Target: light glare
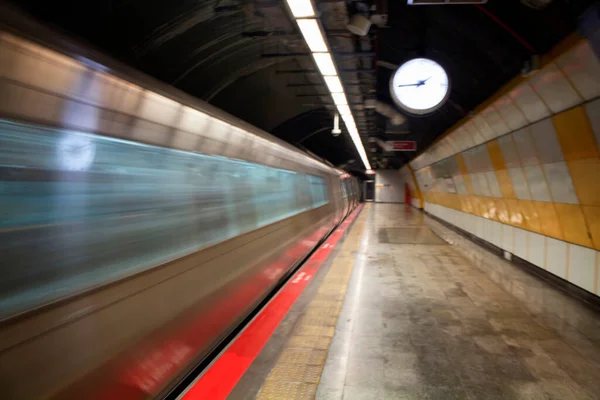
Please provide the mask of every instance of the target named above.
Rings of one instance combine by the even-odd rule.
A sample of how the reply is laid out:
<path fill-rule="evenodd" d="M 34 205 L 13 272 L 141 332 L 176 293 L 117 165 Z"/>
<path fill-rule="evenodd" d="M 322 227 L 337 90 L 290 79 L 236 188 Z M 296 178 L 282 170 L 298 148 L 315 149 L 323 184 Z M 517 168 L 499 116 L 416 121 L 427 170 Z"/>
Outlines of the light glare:
<path fill-rule="evenodd" d="M 342 105 L 347 105 L 347 100 L 344 93 L 332 93 L 332 97 L 334 102 L 337 106 Z"/>
<path fill-rule="evenodd" d="M 327 46 L 323 38 L 320 27 L 316 19 L 301 19 L 296 21 L 307 44 L 312 52 L 327 52 Z"/>
<path fill-rule="evenodd" d="M 340 115 L 351 115 L 351 111 L 348 105 L 338 105 L 337 108 Z"/>
<path fill-rule="evenodd" d="M 287 0 L 287 3 L 292 13 L 295 18 L 299 18 L 314 17 L 315 15 L 314 9 L 310 0 Z"/>
<path fill-rule="evenodd" d="M 331 55 L 328 53 L 313 53 L 313 57 L 316 63 L 319 70 L 323 76 L 333 76 L 337 75 L 336 71 Z"/>
<path fill-rule="evenodd" d="M 331 93 L 342 93 L 344 92 L 340 81 L 338 77 L 336 76 L 324 76 L 324 79 L 328 88 Z"/>

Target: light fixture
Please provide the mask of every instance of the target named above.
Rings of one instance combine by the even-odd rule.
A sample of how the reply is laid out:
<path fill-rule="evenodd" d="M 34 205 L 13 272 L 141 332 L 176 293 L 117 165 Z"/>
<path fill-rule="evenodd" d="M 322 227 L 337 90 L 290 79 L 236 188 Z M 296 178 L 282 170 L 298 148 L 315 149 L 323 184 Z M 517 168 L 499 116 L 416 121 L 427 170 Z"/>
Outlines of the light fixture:
<path fill-rule="evenodd" d="M 323 77 L 328 88 L 331 93 L 343 93 L 344 91 L 338 76 L 325 76 Z"/>
<path fill-rule="evenodd" d="M 299 18 L 314 17 L 315 15 L 314 9 L 312 5 L 311 0 L 287 0 L 288 7 L 289 7 L 292 13 L 295 18 Z"/>
<path fill-rule="evenodd" d="M 298 19 L 297 22 L 300 30 L 308 46 L 313 53 L 318 52 L 328 52 L 327 46 L 325 42 L 319 25 L 316 19 Z"/>
<path fill-rule="evenodd" d="M 344 93 L 332 93 L 332 97 L 335 105 L 348 105 L 346 97 Z"/>
<path fill-rule="evenodd" d="M 315 10 L 310 0 L 286 0 L 289 7 L 307 44 L 311 51 L 316 64 L 319 71 L 323 77 L 339 113 L 335 115 L 334 122 L 334 128 L 331 133 L 336 135 L 340 132 L 338 128 L 339 117 L 341 117 L 363 163 L 366 169 L 370 169 L 371 167 L 369 162 L 351 111 L 348 105 L 347 99 L 341 82 L 338 76 L 335 64 L 331 55 L 328 51 L 327 41 L 322 31 L 319 23 L 315 18 Z"/>
<path fill-rule="evenodd" d="M 323 76 L 332 76 L 337 75 L 335 67 L 330 53 L 313 53 L 313 57 L 316 63 L 319 70 Z"/>
<path fill-rule="evenodd" d="M 332 131 L 332 135 L 335 136 L 339 136 L 341 133 L 341 131 L 339 127 L 339 114 L 337 113 L 335 113 L 334 118 L 334 125 Z"/>
<path fill-rule="evenodd" d="M 348 105 L 339 105 L 338 104 L 337 109 L 341 116 L 345 115 L 350 115 L 352 114 L 350 109 Z"/>
<path fill-rule="evenodd" d="M 341 115 L 342 119 L 348 130 L 352 129 L 356 129 L 356 127 L 354 121 L 354 120 L 351 114 L 343 114 L 345 115 Z"/>

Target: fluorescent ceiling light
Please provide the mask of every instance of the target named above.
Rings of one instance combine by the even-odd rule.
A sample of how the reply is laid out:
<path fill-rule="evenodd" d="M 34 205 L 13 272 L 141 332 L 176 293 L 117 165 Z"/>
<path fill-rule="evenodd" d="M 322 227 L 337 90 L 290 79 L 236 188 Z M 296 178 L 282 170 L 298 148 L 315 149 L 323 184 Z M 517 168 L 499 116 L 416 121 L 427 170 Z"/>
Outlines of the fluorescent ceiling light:
<path fill-rule="evenodd" d="M 338 105 L 337 108 L 340 115 L 350 115 L 352 114 L 350 109 L 348 105 Z"/>
<path fill-rule="evenodd" d="M 312 5 L 311 0 L 287 0 L 287 3 L 292 13 L 295 18 L 299 18 L 314 17 L 315 15 L 314 9 Z"/>
<path fill-rule="evenodd" d="M 354 120 L 351 114 L 340 114 L 348 130 L 352 127 L 356 128 Z"/>
<path fill-rule="evenodd" d="M 332 76 L 337 75 L 336 69 L 331 56 L 330 53 L 313 53 L 313 57 L 316 63 L 319 70 L 323 76 Z"/>
<path fill-rule="evenodd" d="M 341 83 L 338 77 L 336 76 L 324 76 L 324 79 L 326 84 L 328 88 L 331 93 L 343 93 L 344 91 L 342 87 Z"/>
<path fill-rule="evenodd" d="M 319 25 L 316 19 L 301 19 L 296 21 L 297 22 L 301 32 L 308 46 L 312 52 L 328 52 L 327 46 L 325 42 Z"/>
<path fill-rule="evenodd" d="M 346 97 L 344 93 L 332 93 L 332 97 L 335 105 L 347 105 L 347 101 Z"/>

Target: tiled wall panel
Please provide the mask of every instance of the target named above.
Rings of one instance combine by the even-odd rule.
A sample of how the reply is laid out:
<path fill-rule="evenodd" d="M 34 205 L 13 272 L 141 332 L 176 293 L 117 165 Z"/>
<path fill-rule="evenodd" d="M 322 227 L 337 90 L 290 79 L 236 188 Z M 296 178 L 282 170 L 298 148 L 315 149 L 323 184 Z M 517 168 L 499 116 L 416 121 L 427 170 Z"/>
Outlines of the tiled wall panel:
<path fill-rule="evenodd" d="M 587 42 L 582 40 L 534 75 L 447 134 L 447 139 L 432 147 L 411 162 L 426 205 L 426 210 L 525 260 L 592 293 L 599 294 L 600 276 L 600 98 L 600 63 Z M 451 176 L 450 185 L 446 181 L 446 176 Z"/>

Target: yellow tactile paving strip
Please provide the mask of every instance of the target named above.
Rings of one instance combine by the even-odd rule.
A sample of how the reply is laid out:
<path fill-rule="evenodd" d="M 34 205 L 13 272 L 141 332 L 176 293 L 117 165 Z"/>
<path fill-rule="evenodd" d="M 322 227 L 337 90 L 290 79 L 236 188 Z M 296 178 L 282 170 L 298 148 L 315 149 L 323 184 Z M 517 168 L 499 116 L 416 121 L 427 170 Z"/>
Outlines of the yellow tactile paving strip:
<path fill-rule="evenodd" d="M 279 358 L 256 398 L 262 400 L 292 400 L 314 399 L 340 313 L 355 261 L 355 252 L 358 250 L 365 226 L 370 204 L 367 204 L 353 225 L 339 252 L 335 258 L 317 293 L 308 306 L 305 313 L 294 329 Z"/>

